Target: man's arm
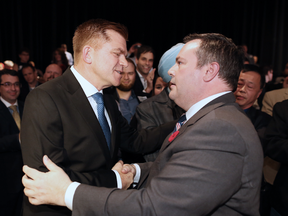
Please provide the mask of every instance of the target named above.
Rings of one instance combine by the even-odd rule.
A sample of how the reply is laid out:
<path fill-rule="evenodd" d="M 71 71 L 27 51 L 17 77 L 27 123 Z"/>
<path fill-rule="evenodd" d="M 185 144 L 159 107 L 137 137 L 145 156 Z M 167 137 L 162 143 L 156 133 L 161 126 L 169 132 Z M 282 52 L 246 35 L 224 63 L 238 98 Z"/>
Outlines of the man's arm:
<path fill-rule="evenodd" d="M 168 135 L 173 131 L 174 127 L 177 122 L 177 120 L 163 124 L 155 128 L 149 129 L 143 129 L 138 131 L 131 127 L 128 127 L 127 123 L 122 116 L 118 116 L 119 121 L 118 124 L 121 129 L 121 136 L 120 147 L 126 151 L 129 152 L 141 154 L 145 154 L 153 152 L 161 148 L 163 142 Z M 121 115 L 120 111 L 118 115 Z"/>
<path fill-rule="evenodd" d="M 72 210 L 72 206 L 73 198 L 75 191 L 79 184 L 74 184 L 63 170 L 54 163 L 45 155 L 43 158 L 43 163 L 49 172 L 45 172 L 47 173 L 40 172 L 35 169 L 29 167 L 25 165 L 22 170 L 25 174 L 22 179 L 23 184 L 25 187 L 24 191 L 30 202 L 30 203 L 35 205 L 46 204 L 64 206 L 66 206 Z M 136 167 L 133 165 L 125 164 L 124 165 L 122 161 L 118 161 L 112 169 L 115 170 L 120 174 L 123 185 L 123 189 L 127 189 L 131 185 L 136 174 Z"/>
<path fill-rule="evenodd" d="M 255 167 L 254 173 L 259 174 L 259 185 L 255 184 L 253 177 L 251 182 L 250 177 L 243 174 L 247 169 L 244 165 L 248 157 L 257 155 L 247 155 L 246 143 L 243 141 L 236 128 L 221 121 L 203 123 L 200 127 L 194 127 L 193 131 L 188 131 L 180 137 L 176 138 L 170 146 L 162 152 L 162 158 L 168 158 L 165 160 L 160 160 L 152 165 L 150 172 L 153 176 L 145 187 L 139 190 L 122 190 L 94 187 L 82 184 L 76 189 L 73 204 L 73 215 L 80 215 L 168 215 L 172 212 L 178 215 L 207 215 L 217 208 L 222 206 L 233 196 L 252 196 L 252 200 L 248 199 L 253 207 L 254 211 L 258 211 L 256 195 L 259 192 L 261 171 L 261 159 Z M 252 131 L 249 135 L 254 135 L 257 145 L 257 137 L 256 133 Z M 239 194 L 239 190 L 246 188 L 247 192 L 244 191 Z M 256 160 L 262 156 L 260 152 L 255 159 Z M 241 177 L 245 175 L 245 183 Z M 259 149 L 261 148 L 258 139 Z"/>
<path fill-rule="evenodd" d="M 153 103 L 144 103 L 146 102 L 139 104 L 137 108 L 136 109 L 135 116 L 137 120 L 137 129 L 140 130 L 144 128 L 149 129 L 149 128 L 153 128 L 157 127 L 157 122 L 155 122 L 156 118 L 151 115 L 154 113 L 151 109 L 153 108 L 149 105 Z"/>

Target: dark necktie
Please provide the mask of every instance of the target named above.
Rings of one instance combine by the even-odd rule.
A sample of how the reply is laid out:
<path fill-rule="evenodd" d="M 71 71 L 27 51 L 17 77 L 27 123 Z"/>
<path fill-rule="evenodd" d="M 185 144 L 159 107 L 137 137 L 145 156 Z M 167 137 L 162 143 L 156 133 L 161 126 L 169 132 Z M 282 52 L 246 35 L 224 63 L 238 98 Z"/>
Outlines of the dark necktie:
<path fill-rule="evenodd" d="M 186 113 L 182 114 L 182 115 L 177 122 L 174 128 L 173 133 L 179 130 L 183 124 L 187 121 L 186 118 Z"/>
<path fill-rule="evenodd" d="M 110 150 L 111 136 L 110 129 L 106 118 L 104 112 L 104 108 L 103 95 L 99 92 L 93 95 L 92 96 L 95 101 L 96 101 L 97 105 L 98 120 L 101 126 L 101 127 L 106 139 L 108 147 Z"/>

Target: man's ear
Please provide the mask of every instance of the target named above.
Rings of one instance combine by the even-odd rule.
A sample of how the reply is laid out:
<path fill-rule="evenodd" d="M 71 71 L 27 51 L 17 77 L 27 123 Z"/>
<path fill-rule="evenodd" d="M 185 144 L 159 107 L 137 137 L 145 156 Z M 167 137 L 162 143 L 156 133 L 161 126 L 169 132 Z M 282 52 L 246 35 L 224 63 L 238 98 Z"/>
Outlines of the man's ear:
<path fill-rule="evenodd" d="M 84 46 L 83 50 L 82 51 L 82 57 L 85 63 L 86 62 L 87 64 L 91 64 L 92 63 L 92 59 L 91 55 L 92 49 L 90 46 Z"/>
<path fill-rule="evenodd" d="M 219 72 L 220 66 L 217 62 L 214 62 L 210 63 L 207 65 L 205 73 L 203 79 L 205 82 L 209 82 L 215 78 L 218 74 Z"/>

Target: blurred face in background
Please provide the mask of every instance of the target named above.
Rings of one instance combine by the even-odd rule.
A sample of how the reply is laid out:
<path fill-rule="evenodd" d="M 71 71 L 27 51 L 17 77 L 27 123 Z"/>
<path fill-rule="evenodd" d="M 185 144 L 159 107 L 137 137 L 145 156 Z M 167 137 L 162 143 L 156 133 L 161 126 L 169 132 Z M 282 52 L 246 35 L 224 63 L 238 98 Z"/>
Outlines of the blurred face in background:
<path fill-rule="evenodd" d="M 161 93 L 164 89 L 164 88 L 168 86 L 168 83 L 164 82 L 162 78 L 163 77 L 158 77 L 156 80 L 154 90 L 154 95 L 157 95 Z"/>
<path fill-rule="evenodd" d="M 18 76 L 14 76 L 7 74 L 5 74 L 1 76 L 0 94 L 2 98 L 11 104 L 14 104 L 16 101 L 20 93 L 20 85 Z"/>
<path fill-rule="evenodd" d="M 251 107 L 259 96 L 263 90 L 259 87 L 261 86 L 261 75 L 256 72 L 252 71 L 248 71 L 246 72 L 241 72 L 239 78 L 237 88 L 234 94 L 236 98 L 236 101 L 243 110 Z"/>
<path fill-rule="evenodd" d="M 60 76 L 62 75 L 62 69 L 56 64 L 50 64 L 46 69 L 44 74 L 43 77 L 45 82 Z"/>
<path fill-rule="evenodd" d="M 122 76 L 120 85 L 117 87 L 119 90 L 126 91 L 130 91 L 134 85 L 136 77 L 135 66 L 130 62 L 128 62 L 128 66 L 123 68 L 123 72 L 120 73 Z"/>
<path fill-rule="evenodd" d="M 140 74 L 146 76 L 144 75 L 148 75 L 149 72 L 153 66 L 154 56 L 152 52 L 145 52 L 147 53 L 142 53 L 139 58 L 138 60 L 136 57 L 137 70 Z"/>
<path fill-rule="evenodd" d="M 20 61 L 23 63 L 27 63 L 30 57 L 29 53 L 24 51 L 20 54 L 19 55 Z"/>
<path fill-rule="evenodd" d="M 24 77 L 28 84 L 31 84 L 35 82 L 36 79 L 37 81 L 37 73 L 36 71 L 32 71 L 34 70 L 30 67 L 26 67 L 22 69 L 22 72 Z"/>

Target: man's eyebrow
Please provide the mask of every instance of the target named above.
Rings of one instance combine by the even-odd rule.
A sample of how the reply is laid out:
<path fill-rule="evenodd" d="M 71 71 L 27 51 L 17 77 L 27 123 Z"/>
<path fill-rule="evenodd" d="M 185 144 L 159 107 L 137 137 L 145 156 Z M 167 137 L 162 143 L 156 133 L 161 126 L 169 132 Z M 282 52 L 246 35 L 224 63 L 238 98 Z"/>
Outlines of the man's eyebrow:
<path fill-rule="evenodd" d="M 180 59 L 184 59 L 180 56 L 177 56 L 176 58 L 176 62 L 180 60 Z"/>
<path fill-rule="evenodd" d="M 126 54 L 126 51 L 120 48 L 117 48 L 113 50 L 118 51 L 121 53 Z"/>

